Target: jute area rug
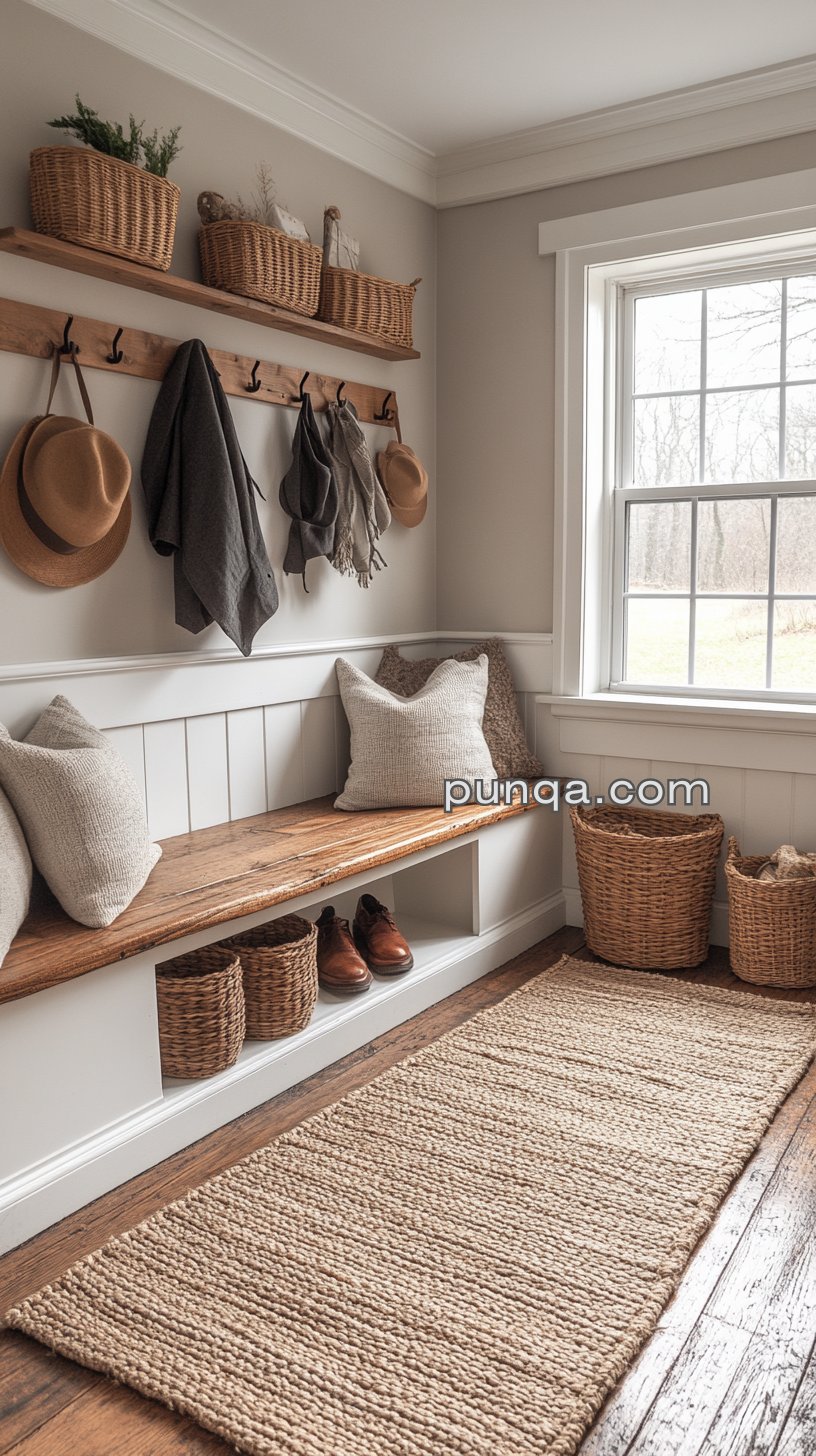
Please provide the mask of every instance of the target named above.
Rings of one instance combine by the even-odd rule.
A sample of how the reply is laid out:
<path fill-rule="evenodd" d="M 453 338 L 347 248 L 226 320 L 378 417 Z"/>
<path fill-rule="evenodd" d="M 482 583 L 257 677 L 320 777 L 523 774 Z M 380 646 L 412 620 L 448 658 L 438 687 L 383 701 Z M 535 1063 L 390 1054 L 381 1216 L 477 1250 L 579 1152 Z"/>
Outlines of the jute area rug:
<path fill-rule="evenodd" d="M 517 992 L 85 1259 L 6 1316 L 6 1322 L 61 1352 L 189 1415 L 245 1452 L 276 1456 L 566 1456 L 576 1450 L 591 1420 L 650 1332 L 702 1233 L 784 1097 L 804 1072 L 816 1043 L 813 1009 L 566 958 Z"/>

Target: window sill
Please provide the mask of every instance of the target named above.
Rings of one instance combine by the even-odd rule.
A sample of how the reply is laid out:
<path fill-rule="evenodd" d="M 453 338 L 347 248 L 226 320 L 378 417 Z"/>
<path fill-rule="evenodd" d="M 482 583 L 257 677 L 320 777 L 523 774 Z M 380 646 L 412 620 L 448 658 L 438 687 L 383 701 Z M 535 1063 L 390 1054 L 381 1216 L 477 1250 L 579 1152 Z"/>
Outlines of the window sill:
<path fill-rule="evenodd" d="M 536 702 L 549 708 L 558 725 L 559 748 L 567 756 L 588 754 L 602 758 L 644 759 L 657 767 L 662 763 L 768 770 L 798 774 L 816 775 L 816 705 L 718 700 L 697 700 L 629 694 L 599 693 L 578 698 L 555 695 L 536 695 Z"/>
<path fill-rule="evenodd" d="M 630 693 L 603 692 L 576 697 L 550 694 L 536 694 L 536 701 L 549 705 L 554 717 L 598 719 L 642 722 L 647 720 L 715 726 L 719 721 L 731 727 L 758 727 L 799 733 L 816 731 L 816 705 L 756 700 L 698 699 Z"/>

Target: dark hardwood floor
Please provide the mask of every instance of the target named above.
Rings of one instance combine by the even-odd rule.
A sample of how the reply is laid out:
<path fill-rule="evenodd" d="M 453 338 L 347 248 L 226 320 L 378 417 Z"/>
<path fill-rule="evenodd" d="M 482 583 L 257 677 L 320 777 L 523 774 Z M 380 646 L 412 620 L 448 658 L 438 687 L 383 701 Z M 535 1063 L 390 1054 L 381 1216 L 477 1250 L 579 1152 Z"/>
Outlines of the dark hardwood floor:
<path fill-rule="evenodd" d="M 676 1295 L 634 1365 L 612 1395 L 583 1444 L 580 1456 L 816 1456 L 816 1063 L 780 1111 L 692 1259 Z M 71 1216 L 0 1260 L 0 1310 L 58 1275 L 73 1261 L 217 1172 L 503 996 L 568 951 L 588 956 L 579 931 L 565 929 L 490 975 Z M 12 1333 L 0 1334 L 0 1456 L 224 1456 L 229 1448 L 187 1420 Z M 703 969 L 690 975 L 710 983 L 748 990 L 729 973 L 726 953 L 715 951 Z M 816 999 L 816 993 L 768 993 Z"/>

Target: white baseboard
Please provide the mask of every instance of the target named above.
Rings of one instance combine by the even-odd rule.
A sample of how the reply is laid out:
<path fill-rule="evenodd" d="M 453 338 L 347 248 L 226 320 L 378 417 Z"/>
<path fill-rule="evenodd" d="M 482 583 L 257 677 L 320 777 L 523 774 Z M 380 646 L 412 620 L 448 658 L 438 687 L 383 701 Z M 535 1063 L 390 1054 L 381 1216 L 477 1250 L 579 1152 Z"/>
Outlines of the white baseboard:
<path fill-rule="evenodd" d="M 727 902 L 714 901 L 712 909 L 710 944 L 727 947 L 729 943 L 728 908 Z M 583 917 L 580 892 L 576 887 L 564 887 L 563 894 L 567 926 L 583 927 Z"/>
<path fill-rule="evenodd" d="M 398 981 L 378 981 L 364 997 L 324 1003 L 307 1030 L 281 1042 L 247 1043 L 240 1062 L 224 1073 L 203 1082 L 167 1084 L 162 1101 L 99 1132 L 0 1187 L 0 1252 L 8 1251 L 70 1213 L 389 1030 L 494 969 L 563 926 L 565 914 L 564 896 L 558 891 L 482 935 L 445 936 L 440 939 L 438 953 L 431 949 L 417 973 Z M 430 946 L 434 937 L 424 928 Z"/>

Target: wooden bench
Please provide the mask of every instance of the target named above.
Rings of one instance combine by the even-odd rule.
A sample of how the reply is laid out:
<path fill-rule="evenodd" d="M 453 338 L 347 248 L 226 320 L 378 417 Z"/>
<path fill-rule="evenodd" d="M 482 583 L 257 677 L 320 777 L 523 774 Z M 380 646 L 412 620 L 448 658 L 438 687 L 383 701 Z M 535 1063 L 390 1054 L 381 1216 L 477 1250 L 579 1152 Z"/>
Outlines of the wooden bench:
<path fill-rule="evenodd" d="M 93 931 L 70 921 L 53 901 L 33 912 L 0 968 L 0 1099 L 6 1115 L 0 1147 L 0 1250 L 13 1247 L 50 1223 L 457 990 L 558 928 L 564 921 L 558 816 L 537 806 L 471 806 L 349 814 L 334 810 L 331 796 L 163 839 L 163 857 L 134 903 L 107 929 Z M 358 894 L 368 888 L 393 907 L 414 951 L 415 967 L 408 976 L 378 980 L 364 996 L 344 999 L 321 992 L 313 1019 L 303 1033 L 274 1042 L 246 1042 L 236 1066 L 203 1082 L 174 1082 L 161 1078 L 155 992 L 155 963 L 263 922 L 277 906 L 314 917 L 331 899 L 350 917 Z"/>
<path fill-rule="evenodd" d="M 525 811 L 519 806 L 464 806 L 447 813 L 438 808 L 386 810 L 349 814 L 334 809 L 332 796 L 163 840 L 163 856 L 130 907 L 107 929 L 90 929 L 70 920 L 53 900 L 34 911 L 18 934 L 0 970 L 0 1003 L 17 999 L 187 936 L 310 894 L 358 873 L 373 871 L 406 856 L 459 837 Z"/>

